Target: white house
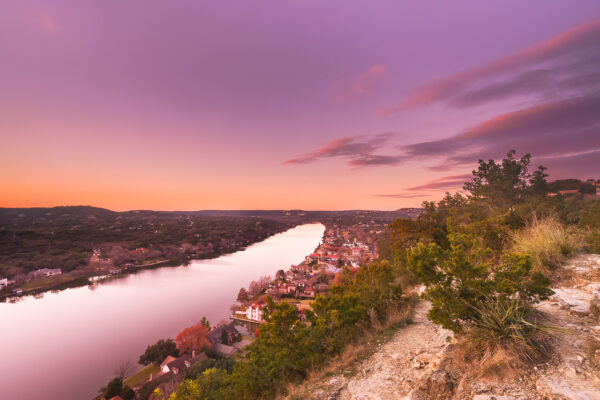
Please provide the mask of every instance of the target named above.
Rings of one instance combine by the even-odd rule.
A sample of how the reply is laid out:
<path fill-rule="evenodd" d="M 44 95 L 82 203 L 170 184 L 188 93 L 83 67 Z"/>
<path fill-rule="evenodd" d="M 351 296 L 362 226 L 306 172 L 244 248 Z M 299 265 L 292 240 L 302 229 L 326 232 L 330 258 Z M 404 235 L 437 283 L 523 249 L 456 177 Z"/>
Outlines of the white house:
<path fill-rule="evenodd" d="M 4 288 L 4 287 L 8 286 L 8 279 L 6 278 L 2 278 L 4 279 L 0 279 L 0 289 Z"/>
<path fill-rule="evenodd" d="M 176 360 L 176 358 L 172 356 L 168 355 L 165 359 L 161 364 L 160 366 L 163 373 L 167 373 L 170 372 L 170 368 L 169 368 L 168 364 Z"/>
<path fill-rule="evenodd" d="M 262 318 L 264 313 L 262 305 L 255 303 L 253 303 L 253 304 L 247 307 L 246 310 L 246 318 L 257 321 L 262 322 L 264 318 Z"/>
<path fill-rule="evenodd" d="M 62 272 L 60 268 L 54 269 L 42 268 L 44 269 L 39 269 L 33 272 L 34 276 L 43 276 L 48 277 L 56 275 L 61 275 Z"/>

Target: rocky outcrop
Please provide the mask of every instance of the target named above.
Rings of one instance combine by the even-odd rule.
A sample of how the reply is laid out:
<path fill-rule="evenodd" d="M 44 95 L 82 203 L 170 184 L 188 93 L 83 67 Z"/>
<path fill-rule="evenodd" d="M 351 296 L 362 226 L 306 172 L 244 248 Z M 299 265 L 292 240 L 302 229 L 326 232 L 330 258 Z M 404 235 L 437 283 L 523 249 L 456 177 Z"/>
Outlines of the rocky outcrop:
<path fill-rule="evenodd" d="M 356 400 L 360 399 L 431 400 L 600 400 L 600 255 L 581 255 L 563 266 L 555 280 L 554 295 L 539 305 L 538 310 L 539 323 L 552 327 L 552 334 L 546 349 L 547 357 L 535 366 L 512 369 L 513 373 L 503 374 L 503 370 L 511 370 L 511 365 L 500 365 L 493 374 L 480 373 L 480 365 L 470 364 L 468 355 L 460 354 L 459 345 L 449 344 L 453 337 L 452 333 L 443 329 L 427 320 L 426 315 L 429 308 L 427 302 L 420 302 L 417 306 L 413 317 L 414 323 L 399 330 L 390 341 L 384 344 L 369 358 L 358 363 L 355 369 L 360 371 L 354 375 L 336 374 L 308 389 L 302 398 L 323 399 Z"/>

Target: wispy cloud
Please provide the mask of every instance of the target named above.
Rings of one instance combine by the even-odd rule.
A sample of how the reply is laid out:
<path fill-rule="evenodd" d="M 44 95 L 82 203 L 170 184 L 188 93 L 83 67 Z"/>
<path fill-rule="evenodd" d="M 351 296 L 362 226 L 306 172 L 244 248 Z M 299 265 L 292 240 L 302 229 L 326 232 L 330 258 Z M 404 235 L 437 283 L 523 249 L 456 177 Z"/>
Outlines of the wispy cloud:
<path fill-rule="evenodd" d="M 461 188 L 465 182 L 471 179 L 472 175 L 468 174 L 461 175 L 446 176 L 433 180 L 421 185 L 404 188 L 400 193 L 388 194 L 382 194 L 374 195 L 374 197 L 395 198 L 402 199 L 421 198 L 425 198 L 439 195 L 439 191 L 446 191 L 457 190 Z"/>
<path fill-rule="evenodd" d="M 373 197 L 392 198 L 402 199 L 421 198 L 429 197 L 433 195 L 434 194 L 428 193 L 400 193 L 398 194 L 379 194 L 373 195 Z"/>
<path fill-rule="evenodd" d="M 341 103 L 355 100 L 378 87 L 382 79 L 387 72 L 387 66 L 383 64 L 377 64 L 372 66 L 355 77 L 334 82 L 326 92 L 329 97 L 335 102 Z"/>
<path fill-rule="evenodd" d="M 435 191 L 453 189 L 457 189 L 463 186 L 464 183 L 472 178 L 472 174 L 466 174 L 460 175 L 446 176 L 429 182 L 425 184 L 420 185 L 406 188 L 403 190 L 412 191 L 435 190 Z"/>
<path fill-rule="evenodd" d="M 522 51 L 482 66 L 451 75 L 421 87 L 415 90 L 396 104 L 379 110 L 380 114 L 389 114 L 437 102 L 443 102 L 456 107 L 467 107 L 479 105 L 494 100 L 503 100 L 516 96 L 533 96 L 539 99 L 547 99 L 556 96 L 570 96 L 574 94 L 583 94 L 592 86 L 598 86 L 600 65 L 600 18 L 569 30 Z"/>
<path fill-rule="evenodd" d="M 537 156 L 547 158 L 596 149 L 600 149 L 600 92 L 580 97 L 541 104 L 498 116 L 483 122 L 462 133 L 443 139 L 412 144 L 398 147 L 406 157 L 416 158 L 421 157 L 425 158 L 444 157 L 443 166 L 468 164 L 479 158 L 499 158 L 510 148 L 520 149 L 533 153 Z"/>
<path fill-rule="evenodd" d="M 393 132 L 388 132 L 380 134 L 350 137 L 346 137 L 334 140 L 323 147 L 313 152 L 305 154 L 299 156 L 282 162 L 284 164 L 302 164 L 311 163 L 319 160 L 331 158 L 341 158 L 346 159 L 349 165 L 357 167 L 375 165 L 396 165 L 402 161 L 401 156 L 392 156 L 373 154 L 389 141 L 394 134 Z"/>
<path fill-rule="evenodd" d="M 283 163 L 308 163 L 319 159 L 335 157 L 345 158 L 351 167 L 387 165 L 397 165 L 408 160 L 426 160 L 432 164 L 429 168 L 435 172 L 472 165 L 479 159 L 499 159 L 510 149 L 531 153 L 548 167 L 555 165 L 564 167 L 566 157 L 583 171 L 593 171 L 596 164 L 585 165 L 581 160 L 595 159 L 594 151 L 600 151 L 600 29 L 600 19 L 576 27 L 520 52 L 485 65 L 458 73 L 421 87 L 395 105 L 383 111 L 389 113 L 438 102 L 459 108 L 472 107 L 493 101 L 515 99 L 509 111 L 483 121 L 446 138 L 395 146 L 389 142 L 389 136 L 364 136 L 339 139 L 316 151 L 289 160 Z M 419 191 L 449 189 L 462 185 L 462 176 L 455 179 L 442 179 L 406 189 L 408 191 Z M 356 93 L 362 92 L 362 84 L 356 84 Z M 376 75 L 385 71 L 374 69 L 370 74 Z"/>

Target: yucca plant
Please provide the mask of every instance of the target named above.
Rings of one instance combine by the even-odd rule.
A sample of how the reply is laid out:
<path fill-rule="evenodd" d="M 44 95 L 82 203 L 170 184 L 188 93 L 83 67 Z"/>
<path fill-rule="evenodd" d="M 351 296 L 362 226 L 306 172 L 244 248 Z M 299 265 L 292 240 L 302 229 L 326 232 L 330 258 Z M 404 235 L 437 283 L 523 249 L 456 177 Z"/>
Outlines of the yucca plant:
<path fill-rule="evenodd" d="M 498 296 L 500 297 L 487 296 L 476 306 L 471 306 L 476 315 L 471 322 L 473 339 L 477 341 L 488 341 L 491 345 L 509 347 L 519 352 L 528 359 L 534 359 L 538 354 L 538 347 L 533 339 L 536 333 L 542 331 L 546 332 L 550 330 L 548 326 L 539 324 L 531 318 L 532 308 L 517 297 Z"/>

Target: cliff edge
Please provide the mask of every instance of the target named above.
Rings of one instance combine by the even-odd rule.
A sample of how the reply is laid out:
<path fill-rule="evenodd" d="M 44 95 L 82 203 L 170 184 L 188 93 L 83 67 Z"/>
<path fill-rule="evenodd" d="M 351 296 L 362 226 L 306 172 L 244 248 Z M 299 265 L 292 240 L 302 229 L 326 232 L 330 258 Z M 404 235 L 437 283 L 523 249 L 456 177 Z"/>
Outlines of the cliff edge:
<path fill-rule="evenodd" d="M 546 339 L 539 359 L 525 363 L 501 352 L 491 355 L 479 354 L 469 342 L 458 342 L 450 331 L 445 330 L 429 321 L 426 316 L 430 304 L 421 300 L 414 309 L 412 323 L 399 330 L 371 356 L 361 361 L 356 361 L 355 374 L 335 373 L 315 381 L 310 381 L 289 398 L 353 400 L 387 399 L 410 400 L 442 399 L 463 400 L 600 400 L 600 255 L 586 254 L 571 260 L 554 273 L 553 285 L 554 295 L 539 304 L 537 311 L 538 322 L 548 327 L 550 334 Z"/>

